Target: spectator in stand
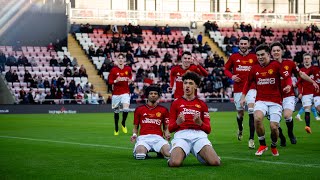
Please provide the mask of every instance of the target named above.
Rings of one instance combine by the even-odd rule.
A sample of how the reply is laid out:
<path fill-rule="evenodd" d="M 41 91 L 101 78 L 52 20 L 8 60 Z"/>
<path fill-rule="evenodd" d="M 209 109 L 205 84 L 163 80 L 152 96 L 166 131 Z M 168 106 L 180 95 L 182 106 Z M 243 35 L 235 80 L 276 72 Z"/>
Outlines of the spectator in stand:
<path fill-rule="evenodd" d="M 47 51 L 49 52 L 54 51 L 54 47 L 52 42 L 51 41 L 47 47 Z"/>
<path fill-rule="evenodd" d="M 19 99 L 21 103 L 22 104 L 26 104 L 27 103 L 26 98 L 26 93 L 23 86 L 22 86 L 20 91 L 19 92 Z"/>
<path fill-rule="evenodd" d="M 209 53 L 207 52 L 211 51 L 211 47 L 209 46 L 208 42 L 205 42 L 205 45 L 203 47 L 203 53 Z"/>
<path fill-rule="evenodd" d="M 30 74 L 28 70 L 25 70 L 24 78 L 24 82 L 31 82 L 32 80 L 32 75 Z"/>
<path fill-rule="evenodd" d="M 62 62 L 63 60 L 63 66 L 70 66 L 71 65 L 71 61 L 67 55 L 64 55 Z"/>
<path fill-rule="evenodd" d="M 134 56 L 137 57 L 142 57 L 142 50 L 140 44 L 135 51 L 135 52 Z"/>
<path fill-rule="evenodd" d="M 200 32 L 197 37 L 197 42 L 198 44 L 202 44 L 203 36 L 202 37 L 202 32 Z"/>
<path fill-rule="evenodd" d="M 64 73 L 63 73 L 65 77 L 72 77 L 72 72 L 69 65 L 68 65 L 64 71 Z"/>
<path fill-rule="evenodd" d="M 170 52 L 166 52 L 164 56 L 163 62 L 172 62 L 172 54 L 171 56 Z"/>
<path fill-rule="evenodd" d="M 49 77 L 46 77 L 43 83 L 44 88 L 50 88 L 50 84 L 48 78 Z"/>
<path fill-rule="evenodd" d="M 55 51 L 62 51 L 62 42 L 58 39 L 57 38 L 55 43 L 54 46 Z"/>
<path fill-rule="evenodd" d="M 14 56 L 14 53 L 12 52 L 13 53 L 9 53 L 6 64 L 8 66 L 17 66 L 17 60 Z"/>
<path fill-rule="evenodd" d="M 155 35 L 156 35 L 160 33 L 160 29 L 157 24 L 153 27 L 152 34 Z"/>
<path fill-rule="evenodd" d="M 75 66 L 74 66 L 72 71 L 73 77 L 80 77 L 79 71 L 77 67 Z"/>
<path fill-rule="evenodd" d="M 111 29 L 113 33 L 114 34 L 115 34 L 119 33 L 117 25 L 115 24 L 116 25 L 112 25 Z"/>
<path fill-rule="evenodd" d="M 247 32 L 252 32 L 253 29 L 250 23 L 245 27 Z"/>
<path fill-rule="evenodd" d="M 243 32 L 241 28 L 240 29 L 241 26 L 239 26 L 238 22 L 234 22 L 233 27 L 233 31 L 235 32 L 242 31 Z M 240 24 L 242 25 L 242 23 Z"/>
<path fill-rule="evenodd" d="M 137 25 L 135 29 L 135 34 L 140 35 L 142 34 L 142 27 L 141 29 L 140 25 Z"/>
<path fill-rule="evenodd" d="M 164 44 L 164 48 L 169 48 L 170 46 L 170 45 L 167 38 L 166 37 L 163 43 Z"/>
<path fill-rule="evenodd" d="M 167 23 L 164 29 L 164 34 L 167 35 L 171 35 L 171 29 L 168 25 Z"/>
<path fill-rule="evenodd" d="M 80 77 L 88 77 L 87 72 L 86 74 L 86 70 L 84 66 L 85 65 L 81 65 L 80 70 L 79 68 L 79 73 Z"/>
<path fill-rule="evenodd" d="M 39 91 L 36 91 L 34 97 L 34 103 L 36 104 L 40 104 L 40 95 Z"/>
<path fill-rule="evenodd" d="M 51 81 L 51 85 L 50 86 L 54 85 L 52 86 L 57 87 L 57 81 L 55 76 L 53 77 L 52 77 Z"/>
<path fill-rule="evenodd" d="M 58 79 L 57 80 L 57 88 L 63 88 L 65 83 L 65 79 L 64 79 L 63 75 L 60 75 Z"/>
<path fill-rule="evenodd" d="M 78 66 L 78 62 L 76 58 L 74 57 L 71 63 L 71 66 Z"/>
<path fill-rule="evenodd" d="M 154 52 L 152 48 L 152 46 L 150 46 L 149 50 L 147 52 L 147 56 L 152 58 L 153 56 L 154 58 Z"/>
<path fill-rule="evenodd" d="M 12 76 L 12 82 L 20 82 L 17 74 L 16 70 L 14 70 Z"/>
<path fill-rule="evenodd" d="M 286 48 L 288 47 L 284 46 L 284 51 L 283 58 L 288 59 L 292 59 L 291 52 Z"/>
<path fill-rule="evenodd" d="M 215 31 L 219 31 L 219 27 L 216 21 L 215 20 L 212 24 L 212 30 Z"/>
<path fill-rule="evenodd" d="M 58 62 L 54 55 L 50 56 L 52 57 L 50 60 L 50 66 L 59 66 Z"/>
<path fill-rule="evenodd" d="M 76 92 L 79 93 L 83 93 L 84 92 L 82 87 L 79 82 L 76 87 Z"/>
<path fill-rule="evenodd" d="M 30 64 L 32 67 L 37 67 L 38 65 L 34 57 L 31 57 Z"/>
<path fill-rule="evenodd" d="M 160 58 L 160 55 L 157 49 L 154 50 L 154 55 L 156 58 Z"/>
<path fill-rule="evenodd" d="M 83 87 L 83 91 L 86 93 L 90 93 L 90 86 L 88 81 Z"/>
<path fill-rule="evenodd" d="M 96 51 L 95 55 L 98 56 L 99 56 L 103 57 L 104 55 L 104 51 L 102 46 L 100 46 Z"/>
<path fill-rule="evenodd" d="M 101 104 L 106 104 L 104 96 L 102 96 L 102 95 L 99 91 L 98 93 L 98 103 Z"/>
<path fill-rule="evenodd" d="M 160 48 L 164 48 L 165 46 L 164 45 L 163 38 L 159 38 L 161 39 L 158 41 L 157 47 Z"/>
<path fill-rule="evenodd" d="M 4 53 L 0 50 L 0 72 L 1 72 L 5 71 L 6 57 Z"/>
<path fill-rule="evenodd" d="M 12 82 L 12 76 L 13 74 L 11 69 L 10 69 L 6 72 L 5 77 L 6 81 L 8 82 Z"/>
<path fill-rule="evenodd" d="M 34 96 L 33 93 L 34 93 L 32 88 L 30 88 L 30 89 L 26 96 L 27 104 L 35 104 L 34 100 Z"/>
<path fill-rule="evenodd" d="M 127 25 L 124 25 L 122 28 L 122 34 L 129 34 L 129 30 Z"/>
<path fill-rule="evenodd" d="M 23 53 L 20 57 L 19 55 L 18 62 L 18 66 L 22 65 L 23 66 L 30 66 L 30 63 L 29 63 L 27 58 L 26 58 L 24 54 Z"/>
<path fill-rule="evenodd" d="M 94 46 L 92 45 L 90 45 L 88 51 L 89 56 L 91 57 L 96 56 L 96 52 Z"/>
<path fill-rule="evenodd" d="M 191 37 L 189 32 L 188 32 L 185 37 L 184 42 L 184 44 L 191 44 Z"/>

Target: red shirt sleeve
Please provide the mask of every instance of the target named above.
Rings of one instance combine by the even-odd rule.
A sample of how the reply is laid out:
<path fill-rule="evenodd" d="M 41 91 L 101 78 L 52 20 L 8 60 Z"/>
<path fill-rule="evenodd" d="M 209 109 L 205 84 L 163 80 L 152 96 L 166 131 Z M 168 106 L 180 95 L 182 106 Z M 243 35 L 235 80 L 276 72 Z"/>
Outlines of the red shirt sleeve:
<path fill-rule="evenodd" d="M 173 67 L 172 68 L 170 74 L 170 87 L 173 87 L 174 86 L 174 82 L 176 77 L 175 76 L 175 69 L 177 68 Z"/>
<path fill-rule="evenodd" d="M 251 68 L 251 69 L 248 76 L 247 80 L 243 88 L 243 92 L 242 90 L 243 95 L 246 95 L 250 88 L 252 83 L 255 83 L 255 75 L 253 69 L 255 68 Z"/>
<path fill-rule="evenodd" d="M 233 75 L 230 70 L 233 68 L 233 63 L 232 56 L 230 56 L 230 57 L 227 62 L 226 61 L 224 73 L 227 77 L 232 78 Z"/>
<path fill-rule="evenodd" d="M 108 83 L 111 84 L 109 85 L 114 84 L 114 80 L 116 79 L 115 76 L 114 69 L 111 69 L 110 73 L 108 77 Z"/>
<path fill-rule="evenodd" d="M 202 76 L 207 77 L 209 74 L 207 70 L 203 67 L 200 65 L 198 65 L 197 68 L 198 72 L 197 73 Z"/>
<path fill-rule="evenodd" d="M 203 121 L 202 125 L 200 126 L 201 130 L 202 130 L 208 134 L 211 132 L 210 117 L 208 109 L 208 107 L 204 102 L 202 106 L 203 107 L 202 110 L 201 118 Z"/>
<path fill-rule="evenodd" d="M 139 125 L 140 117 L 140 109 L 139 111 L 140 108 L 139 107 L 135 109 L 134 114 L 134 123 L 133 124 L 135 125 Z"/>
<path fill-rule="evenodd" d="M 178 116 L 177 107 L 176 102 L 177 104 L 177 100 L 173 101 L 173 102 L 170 109 L 169 120 L 169 132 L 175 132 L 179 127 L 176 122 L 176 120 Z"/>
<path fill-rule="evenodd" d="M 299 95 L 300 94 L 302 94 L 302 82 L 301 84 L 302 78 L 299 78 L 296 84 L 296 85 L 298 88 Z"/>

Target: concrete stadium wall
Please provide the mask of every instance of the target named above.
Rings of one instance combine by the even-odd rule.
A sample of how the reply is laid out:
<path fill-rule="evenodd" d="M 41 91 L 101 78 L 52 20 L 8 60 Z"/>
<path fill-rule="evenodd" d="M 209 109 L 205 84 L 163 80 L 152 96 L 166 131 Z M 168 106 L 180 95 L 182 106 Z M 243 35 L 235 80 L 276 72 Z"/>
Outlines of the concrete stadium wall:
<path fill-rule="evenodd" d="M 70 105 L 65 104 L 63 105 L 0 105 L 0 114 L 66 114 L 87 113 L 102 113 L 113 112 L 110 104 L 102 105 Z M 214 112 L 235 111 L 234 104 L 232 103 L 207 103 L 210 112 Z M 134 111 L 137 106 L 142 105 L 140 104 L 133 104 L 131 105 L 130 106 L 130 111 Z M 172 103 L 161 103 L 161 104 L 169 109 L 171 104 Z M 296 109 L 299 109 L 301 106 L 301 104 L 297 104 Z"/>

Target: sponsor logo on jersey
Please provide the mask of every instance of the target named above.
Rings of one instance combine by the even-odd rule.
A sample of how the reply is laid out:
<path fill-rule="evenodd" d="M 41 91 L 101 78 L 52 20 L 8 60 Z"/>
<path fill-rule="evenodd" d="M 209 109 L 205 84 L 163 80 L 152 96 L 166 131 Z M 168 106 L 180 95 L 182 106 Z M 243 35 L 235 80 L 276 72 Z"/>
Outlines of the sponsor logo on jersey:
<path fill-rule="evenodd" d="M 158 111 L 156 114 L 157 117 L 160 117 L 161 115 L 160 111 L 159 113 Z"/>
<path fill-rule="evenodd" d="M 193 109 L 183 108 L 183 111 L 182 112 L 184 115 L 189 114 L 191 115 L 200 114 L 200 112 L 196 110 Z"/>
<path fill-rule="evenodd" d="M 258 78 L 257 86 L 258 85 L 264 85 L 275 84 L 275 78 Z"/>
<path fill-rule="evenodd" d="M 153 124 L 161 125 L 161 121 L 162 120 L 158 119 L 144 118 L 146 119 L 142 120 L 142 123 L 146 123 Z"/>
<path fill-rule="evenodd" d="M 247 66 L 239 65 L 236 67 L 236 71 L 250 71 L 252 66 Z"/>
<path fill-rule="evenodd" d="M 270 75 L 273 74 L 273 70 L 271 69 L 269 69 L 268 72 Z"/>

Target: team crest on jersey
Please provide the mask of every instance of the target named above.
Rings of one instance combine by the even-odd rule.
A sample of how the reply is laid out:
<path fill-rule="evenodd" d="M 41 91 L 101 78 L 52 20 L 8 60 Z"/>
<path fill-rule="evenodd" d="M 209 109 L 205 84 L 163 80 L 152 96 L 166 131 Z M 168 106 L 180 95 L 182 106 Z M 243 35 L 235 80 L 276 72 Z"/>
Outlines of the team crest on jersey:
<path fill-rule="evenodd" d="M 287 66 L 284 67 L 285 70 L 289 70 L 289 67 Z"/>
<path fill-rule="evenodd" d="M 195 104 L 195 107 L 200 108 L 202 107 L 198 104 Z"/>
<path fill-rule="evenodd" d="M 252 64 L 253 63 L 253 59 L 249 59 L 249 63 Z"/>
<path fill-rule="evenodd" d="M 128 71 L 125 71 L 125 74 L 128 75 Z"/>
<path fill-rule="evenodd" d="M 269 69 L 268 72 L 270 75 L 273 74 L 273 70 L 271 69 Z"/>
<path fill-rule="evenodd" d="M 160 111 L 159 113 L 158 111 L 156 114 L 157 117 L 160 117 L 161 115 Z"/>

